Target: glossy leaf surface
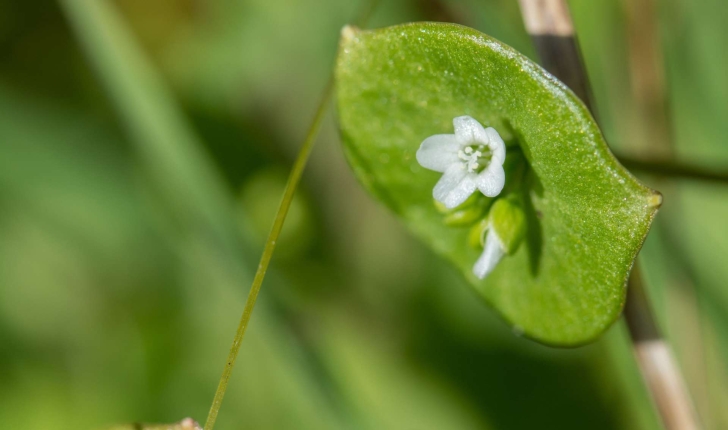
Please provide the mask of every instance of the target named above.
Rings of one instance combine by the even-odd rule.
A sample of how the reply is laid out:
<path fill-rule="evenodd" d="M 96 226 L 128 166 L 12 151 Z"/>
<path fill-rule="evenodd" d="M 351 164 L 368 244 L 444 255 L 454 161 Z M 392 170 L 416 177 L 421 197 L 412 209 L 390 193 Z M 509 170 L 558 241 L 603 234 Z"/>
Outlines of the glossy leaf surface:
<path fill-rule="evenodd" d="M 451 24 L 417 23 L 371 31 L 344 29 L 336 69 L 338 112 L 345 153 L 358 178 L 370 192 L 394 211 L 419 238 L 458 268 L 474 287 L 517 331 L 543 343 L 568 346 L 585 343 L 599 336 L 618 316 L 624 303 L 626 279 L 661 201 L 661 195 L 637 182 L 611 155 L 596 123 L 581 102 L 562 84 L 530 60 L 503 44 L 474 30 Z M 470 115 L 486 126 L 494 127 L 506 141 L 510 153 L 521 151 L 527 161 L 527 172 L 522 184 L 507 176 L 505 184 L 523 195 L 527 217 L 526 239 L 514 255 L 505 257 L 491 274 L 482 281 L 472 276 L 472 267 L 481 252 L 468 245 L 468 229 L 448 226 L 433 203 L 432 190 L 441 174 L 421 168 L 414 156 L 422 140 L 434 134 L 453 133 L 453 117 Z"/>

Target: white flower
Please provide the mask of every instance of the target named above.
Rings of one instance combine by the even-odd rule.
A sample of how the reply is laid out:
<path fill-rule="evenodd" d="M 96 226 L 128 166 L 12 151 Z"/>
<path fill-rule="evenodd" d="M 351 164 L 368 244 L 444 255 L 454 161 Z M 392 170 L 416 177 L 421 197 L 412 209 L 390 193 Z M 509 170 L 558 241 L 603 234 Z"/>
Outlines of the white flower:
<path fill-rule="evenodd" d="M 494 269 L 505 253 L 505 247 L 502 241 L 498 236 L 493 227 L 491 226 L 487 231 L 484 248 L 483 252 L 473 267 L 473 272 L 478 279 L 484 279 Z"/>
<path fill-rule="evenodd" d="M 470 116 L 461 116 L 453 119 L 455 134 L 443 134 L 431 136 L 424 140 L 416 154 L 417 161 L 425 168 L 444 173 L 433 189 L 433 197 L 451 210 L 461 204 L 477 189 L 487 197 L 495 197 L 502 191 L 505 181 L 505 174 L 503 168 L 506 153 L 504 142 L 496 130 L 491 127 L 484 129 L 481 124 Z"/>

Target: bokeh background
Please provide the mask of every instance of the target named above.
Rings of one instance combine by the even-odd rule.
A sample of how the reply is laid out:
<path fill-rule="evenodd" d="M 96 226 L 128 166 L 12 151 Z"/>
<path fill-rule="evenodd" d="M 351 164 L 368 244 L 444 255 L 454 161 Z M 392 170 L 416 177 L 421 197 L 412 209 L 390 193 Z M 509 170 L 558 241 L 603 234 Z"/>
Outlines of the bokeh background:
<path fill-rule="evenodd" d="M 189 416 L 204 422 L 268 230 L 290 168 L 331 71 L 340 28 L 357 17 L 361 2 L 336 0 L 84 0 L 40 1 L 0 0 L 0 427 L 18 429 L 88 429 L 132 421 L 171 422 Z M 332 110 L 328 115 L 274 257 L 218 421 L 219 429 L 657 429 L 661 427 L 642 383 L 622 320 L 595 344 L 572 350 L 551 349 L 519 337 L 478 300 L 455 271 L 410 237 L 389 213 L 361 190 L 342 157 Z M 572 0 L 571 5 L 605 136 L 618 153 L 657 160 L 680 160 L 718 171 L 728 165 L 728 25 L 728 3 L 720 0 Z M 665 203 L 639 258 L 655 311 L 675 351 L 706 429 L 728 429 L 728 186 L 724 184 L 639 176 L 665 195 Z M 367 27 L 423 20 L 459 22 L 487 33 L 536 59 L 514 0 L 381 0 Z"/>

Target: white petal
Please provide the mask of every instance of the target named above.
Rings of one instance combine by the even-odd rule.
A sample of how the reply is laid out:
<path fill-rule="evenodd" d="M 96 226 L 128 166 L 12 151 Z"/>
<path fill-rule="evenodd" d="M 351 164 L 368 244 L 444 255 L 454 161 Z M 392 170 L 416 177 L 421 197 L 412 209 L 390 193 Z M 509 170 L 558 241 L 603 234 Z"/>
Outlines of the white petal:
<path fill-rule="evenodd" d="M 467 172 L 465 166 L 461 163 L 457 163 L 448 168 L 433 189 L 433 197 L 449 209 L 455 208 L 461 204 L 476 190 L 475 175 Z"/>
<path fill-rule="evenodd" d="M 459 162 L 458 153 L 460 145 L 454 135 L 450 134 L 440 134 L 431 136 L 425 139 L 421 144 L 416 154 L 416 158 L 419 164 L 428 169 L 440 172 L 444 172 L 451 164 Z"/>
<path fill-rule="evenodd" d="M 505 173 L 502 165 L 492 162 L 492 163 L 475 178 L 475 182 L 478 189 L 487 197 L 496 197 L 502 190 L 505 183 Z"/>
<path fill-rule="evenodd" d="M 474 143 L 487 144 L 489 143 L 488 136 L 480 123 L 470 116 L 461 116 L 453 119 L 453 123 L 456 137 L 462 146 Z"/>
<path fill-rule="evenodd" d="M 506 154 L 506 150 L 505 145 L 503 140 L 496 130 L 492 127 L 488 127 L 485 132 L 488 136 L 488 145 L 493 153 L 491 163 L 494 163 L 502 165 L 504 162 Z"/>
<path fill-rule="evenodd" d="M 484 279 L 488 274 L 492 272 L 504 254 L 504 248 L 494 229 L 490 228 L 488 231 L 483 252 L 473 267 L 473 272 L 477 278 Z"/>

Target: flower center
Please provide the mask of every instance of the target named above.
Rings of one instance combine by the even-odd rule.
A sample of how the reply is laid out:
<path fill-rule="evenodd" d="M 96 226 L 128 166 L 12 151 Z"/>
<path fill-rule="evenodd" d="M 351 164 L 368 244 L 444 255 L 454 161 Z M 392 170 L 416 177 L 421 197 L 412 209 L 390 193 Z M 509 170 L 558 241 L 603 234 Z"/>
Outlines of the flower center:
<path fill-rule="evenodd" d="M 478 173 L 485 169 L 489 165 L 492 158 L 492 151 L 486 146 L 482 144 L 467 145 L 458 151 L 458 156 L 465 166 L 469 173 Z"/>

